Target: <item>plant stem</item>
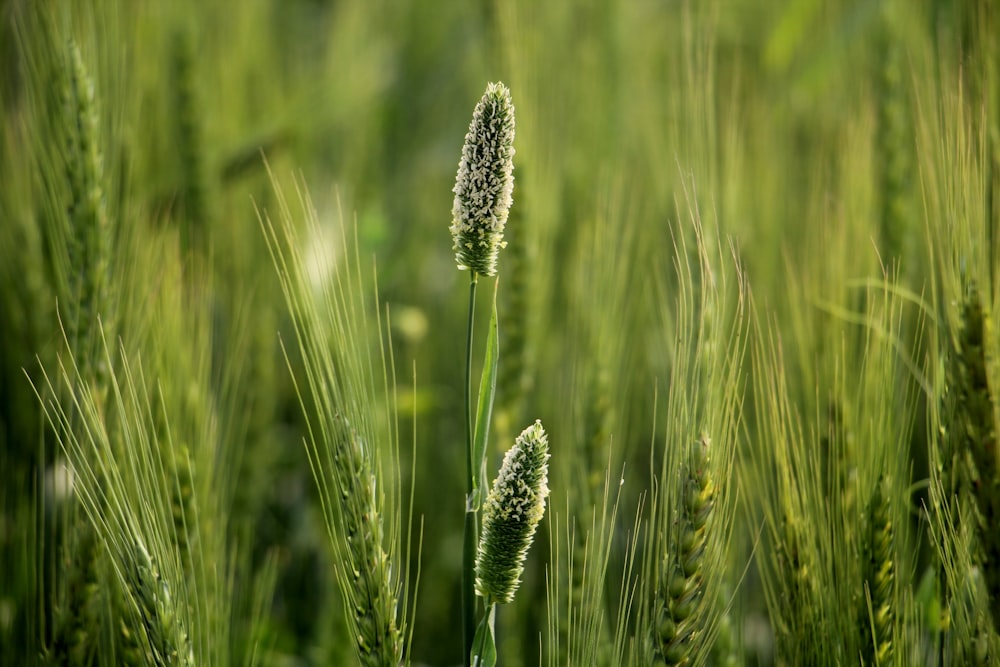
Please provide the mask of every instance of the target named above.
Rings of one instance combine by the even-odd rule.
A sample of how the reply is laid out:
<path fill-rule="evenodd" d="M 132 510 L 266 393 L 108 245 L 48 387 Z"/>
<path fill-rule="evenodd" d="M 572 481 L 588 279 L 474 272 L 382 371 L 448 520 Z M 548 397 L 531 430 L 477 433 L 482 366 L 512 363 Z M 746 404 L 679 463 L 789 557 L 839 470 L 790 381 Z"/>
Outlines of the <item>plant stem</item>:
<path fill-rule="evenodd" d="M 474 572 L 475 556 L 478 537 L 477 517 L 474 497 L 474 466 L 480 464 L 474 461 L 474 429 L 472 411 L 472 360 L 475 299 L 478 274 L 472 270 L 470 284 L 467 335 L 467 343 L 465 393 L 467 483 L 466 512 L 464 526 L 462 590 L 462 609 L 464 664 L 470 664 L 474 638 L 475 625 Z"/>
<path fill-rule="evenodd" d="M 476 513 L 467 507 L 464 526 L 462 589 L 463 637 L 464 664 L 468 667 L 474 638 L 475 626 L 474 570 L 476 547 Z"/>
<path fill-rule="evenodd" d="M 473 461 L 474 453 L 474 430 L 472 406 L 472 368 L 474 313 L 478 275 L 474 270 L 471 274 L 469 300 L 467 334 L 467 346 L 465 384 L 465 404 L 467 447 L 467 490 L 470 495 L 473 491 L 474 475 L 474 467 L 477 463 Z"/>

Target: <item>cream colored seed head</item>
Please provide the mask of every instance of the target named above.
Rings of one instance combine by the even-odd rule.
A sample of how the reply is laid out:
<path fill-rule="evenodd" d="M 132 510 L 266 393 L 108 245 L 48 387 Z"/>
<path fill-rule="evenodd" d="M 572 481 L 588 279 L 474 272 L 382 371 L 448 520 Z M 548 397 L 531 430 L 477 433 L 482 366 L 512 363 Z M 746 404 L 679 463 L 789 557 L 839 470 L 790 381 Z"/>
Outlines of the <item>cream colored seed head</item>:
<path fill-rule="evenodd" d="M 450 228 L 453 237 L 458 267 L 487 276 L 495 275 L 499 249 L 504 247 L 503 234 L 512 200 L 515 121 L 510 92 L 503 83 L 489 83 L 484 95 L 476 106 L 465 141 L 454 188 L 453 221 Z"/>
<path fill-rule="evenodd" d="M 519 584 L 525 560 L 537 527 L 544 514 L 545 502 L 549 492 L 547 478 L 549 454 L 547 436 L 539 420 L 522 432 L 505 456 L 502 466 L 483 507 L 483 526 L 476 559 L 476 592 L 489 602 L 504 603 L 511 602 Z"/>

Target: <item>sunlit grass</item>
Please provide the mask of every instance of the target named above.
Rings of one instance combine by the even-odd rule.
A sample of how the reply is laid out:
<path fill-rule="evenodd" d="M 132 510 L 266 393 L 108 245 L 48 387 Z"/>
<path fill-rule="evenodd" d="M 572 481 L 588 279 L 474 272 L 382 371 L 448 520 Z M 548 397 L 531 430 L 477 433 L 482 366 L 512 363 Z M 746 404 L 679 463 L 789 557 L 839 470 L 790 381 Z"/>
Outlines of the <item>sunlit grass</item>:
<path fill-rule="evenodd" d="M 458 664 L 469 659 L 460 637 L 470 560 L 463 557 L 467 480 L 467 372 L 475 394 L 488 346 L 494 280 L 479 280 L 479 306 L 468 321 L 468 274 L 456 270 L 451 236 L 453 185 L 472 106 L 488 82 L 504 81 L 516 108 L 515 188 L 498 267 L 496 401 L 484 459 L 490 481 L 521 429 L 540 418 L 548 438 L 548 500 L 512 601 L 496 607 L 495 640 L 499 664 L 991 664 L 999 653 L 997 549 L 990 530 L 999 507 L 996 313 L 1000 307 L 1000 88 L 996 20 L 989 2 L 798 0 L 447 3 L 255 0 L 237 8 L 221 3 L 102 0 L 90 3 L 0 2 L 0 565 L 0 653 L 5 664 Z"/>

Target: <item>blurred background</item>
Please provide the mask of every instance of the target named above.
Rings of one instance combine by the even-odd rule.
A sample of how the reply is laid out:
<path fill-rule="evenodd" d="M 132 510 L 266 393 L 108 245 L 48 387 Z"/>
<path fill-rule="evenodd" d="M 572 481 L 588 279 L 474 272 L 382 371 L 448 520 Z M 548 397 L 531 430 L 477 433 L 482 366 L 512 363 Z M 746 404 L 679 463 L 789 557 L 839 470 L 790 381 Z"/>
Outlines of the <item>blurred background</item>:
<path fill-rule="evenodd" d="M 580 0 L 572 3 L 349 0 L 174 0 L 0 0 L 0 562 L 0 651 L 3 664 L 31 664 L 52 632 L 46 583 L 59 578 L 63 462 L 34 390 L 62 356 L 66 286 L 77 265 L 66 259 L 66 143 L 55 129 L 65 89 L 57 70 L 71 39 L 92 82 L 114 306 L 100 312 L 128 347 L 162 360 L 156 374 L 184 416 L 211 404 L 219 441 L 212 445 L 232 488 L 226 497 L 231 549 L 245 557 L 248 581 L 274 572 L 273 594 L 266 600 L 264 665 L 351 664 L 326 534 L 302 440 L 305 426 L 289 369 L 299 367 L 288 315 L 257 213 L 276 210 L 275 187 L 307 189 L 323 228 L 342 218 L 355 227 L 362 275 L 380 299 L 397 386 L 400 497 L 412 496 L 411 573 L 420 572 L 410 652 L 415 664 L 457 665 L 463 507 L 463 380 L 467 274 L 456 270 L 449 232 L 455 173 L 472 110 L 489 81 L 503 81 L 512 92 L 517 122 L 514 200 L 500 272 L 501 372 L 490 470 L 523 427 L 541 417 L 552 442 L 552 507 L 582 531 L 604 498 L 605 473 L 622 470 L 620 524 L 613 531 L 606 605 L 616 610 L 635 517 L 651 487 L 666 432 L 656 407 L 669 385 L 677 340 L 691 333 L 675 314 L 683 242 L 699 218 L 706 245 L 717 252 L 721 330 L 738 329 L 743 280 L 761 321 L 783 333 L 790 393 L 817 435 L 840 417 L 823 392 L 842 365 L 818 363 L 854 331 L 844 313 L 867 307 L 851 284 L 890 277 L 905 291 L 930 298 L 939 189 L 990 202 L 996 141 L 995 10 L 987 0 Z M 752 513 L 737 513 L 729 567 L 737 594 L 741 664 L 773 664 L 774 638 L 752 553 L 761 526 Z M 502 665 L 540 665 L 547 634 L 544 600 L 553 538 L 543 526 L 518 599 L 500 620 Z M 912 456 L 913 480 L 927 476 L 920 400 L 905 399 Z M 754 442 L 753 396 L 733 432 Z M 191 309 L 167 297 L 173 279 L 197 296 Z M 313 241 L 317 252 L 343 253 L 334 232 Z M 488 296 L 480 296 L 479 331 L 485 331 Z M 887 392 L 914 382 L 904 371 Z"/>

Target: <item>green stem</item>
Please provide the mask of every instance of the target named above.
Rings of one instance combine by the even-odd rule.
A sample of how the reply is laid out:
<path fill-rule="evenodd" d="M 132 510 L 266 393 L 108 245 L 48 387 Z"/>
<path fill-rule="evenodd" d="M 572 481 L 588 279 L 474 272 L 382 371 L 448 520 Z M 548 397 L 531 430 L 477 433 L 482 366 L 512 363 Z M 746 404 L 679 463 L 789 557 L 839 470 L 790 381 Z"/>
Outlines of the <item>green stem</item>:
<path fill-rule="evenodd" d="M 465 381 L 465 404 L 467 447 L 467 491 L 471 494 L 473 489 L 474 475 L 474 430 L 472 406 L 472 374 L 473 340 L 474 317 L 476 290 L 478 279 L 478 275 L 474 270 L 471 274 L 468 315 L 466 368 Z"/>
<path fill-rule="evenodd" d="M 472 360 L 475 299 L 478 275 L 474 270 L 471 274 L 469 301 L 465 388 L 466 443 L 467 481 L 466 511 L 464 527 L 462 591 L 462 609 L 464 664 L 470 665 L 475 629 L 474 568 L 476 547 L 478 539 L 477 518 L 473 496 L 474 474 L 474 437 L 472 407 Z"/>
<path fill-rule="evenodd" d="M 945 570 L 942 562 L 938 566 L 938 577 L 937 581 L 939 606 L 937 624 L 938 658 L 937 666 L 942 667 L 946 664 L 946 648 L 947 632 L 942 623 L 942 615 L 950 614 L 950 610 L 948 590 Z M 951 620 L 949 616 L 949 626 Z"/>
<path fill-rule="evenodd" d="M 464 664 L 470 665 L 475 629 L 474 566 L 475 562 L 476 542 L 475 535 L 477 531 L 476 520 L 476 513 L 467 508 L 464 527 L 463 562 L 462 587 L 463 635 Z"/>

